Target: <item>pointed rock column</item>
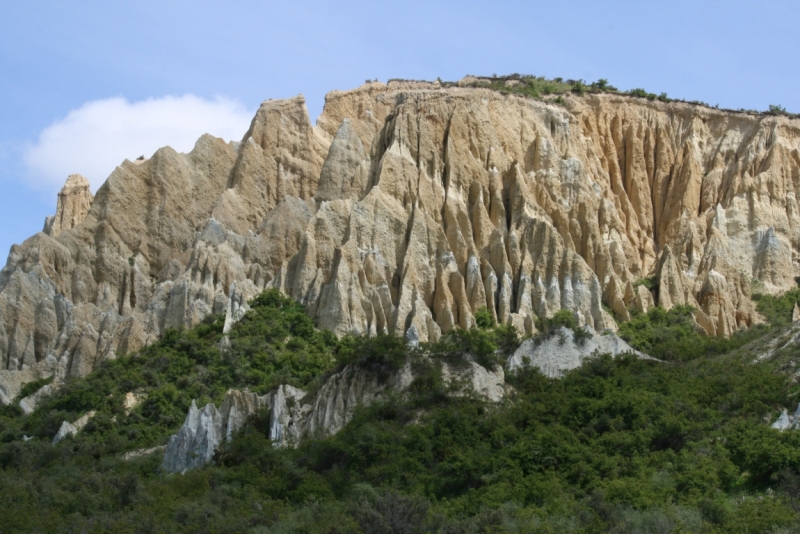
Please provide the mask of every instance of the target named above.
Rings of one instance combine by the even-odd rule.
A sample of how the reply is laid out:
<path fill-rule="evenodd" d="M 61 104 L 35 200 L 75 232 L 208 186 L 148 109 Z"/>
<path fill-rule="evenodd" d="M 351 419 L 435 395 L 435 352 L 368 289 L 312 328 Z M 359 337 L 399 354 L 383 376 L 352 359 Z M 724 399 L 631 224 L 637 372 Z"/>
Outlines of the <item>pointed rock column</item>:
<path fill-rule="evenodd" d="M 91 206 L 93 199 L 88 180 L 79 174 L 72 174 L 67 179 L 65 184 L 58 195 L 56 214 L 46 218 L 43 232 L 54 237 L 58 235 L 63 231 L 74 228 L 83 222 Z"/>

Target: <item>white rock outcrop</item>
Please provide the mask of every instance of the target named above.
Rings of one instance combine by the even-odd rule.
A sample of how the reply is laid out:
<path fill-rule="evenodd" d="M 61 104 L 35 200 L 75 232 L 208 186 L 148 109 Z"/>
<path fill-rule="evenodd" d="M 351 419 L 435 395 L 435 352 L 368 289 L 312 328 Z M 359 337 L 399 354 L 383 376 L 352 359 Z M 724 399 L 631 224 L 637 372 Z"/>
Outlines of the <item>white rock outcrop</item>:
<path fill-rule="evenodd" d="M 46 378 L 54 377 L 54 383 L 64 376 L 65 371 L 63 365 L 59 364 L 54 357 L 49 357 L 44 360 L 33 365 L 22 369 L 0 369 L 0 403 L 5 404 L 10 404 L 21 392 L 24 385 L 30 382 Z"/>
<path fill-rule="evenodd" d="M 70 436 L 74 437 L 84 428 L 89 421 L 97 413 L 93 410 L 88 412 L 72 423 L 65 421 L 62 422 L 62 424 L 54 438 L 52 444 L 55 445 L 66 437 Z"/>
<path fill-rule="evenodd" d="M 263 396 L 235 390 L 229 390 L 219 410 L 212 403 L 199 410 L 193 401 L 184 424 L 176 435 L 171 437 L 166 448 L 162 468 L 169 472 L 182 472 L 208 463 L 223 440 L 229 440 L 233 433 L 241 429 L 249 417 L 257 411 L 265 408 L 270 410 L 269 439 L 278 447 L 295 446 L 306 436 L 324 437 L 335 434 L 350 421 L 356 408 L 368 405 L 383 397 L 389 392 L 402 393 L 414 380 L 411 364 L 407 364 L 398 371 L 385 378 L 374 372 L 349 365 L 329 378 L 311 400 L 304 391 L 284 384 L 275 391 Z M 500 402 L 505 394 L 504 370 L 499 366 L 490 372 L 474 362 L 468 361 L 461 365 L 442 364 L 442 377 L 446 384 L 457 382 L 465 387 L 453 394 L 460 395 L 471 391 L 491 402 Z"/>
<path fill-rule="evenodd" d="M 649 356 L 634 349 L 614 333 L 599 334 L 590 330 L 590 337 L 582 340 L 576 340 L 574 333 L 571 329 L 560 327 L 552 334 L 543 339 L 530 338 L 524 341 L 507 362 L 507 367 L 510 372 L 527 365 L 538 368 L 546 376 L 552 378 L 558 378 L 568 371 L 580 367 L 584 360 L 606 353 L 616 356 L 627 353 L 635 354 L 638 358 L 653 359 Z"/>
<path fill-rule="evenodd" d="M 786 409 L 783 410 L 779 417 L 771 426 L 771 427 L 780 431 L 791 430 L 800 430 L 800 403 L 798 406 L 793 415 L 789 415 Z"/>
<path fill-rule="evenodd" d="M 48 396 L 55 392 L 59 388 L 60 384 L 54 381 L 41 387 L 34 393 L 21 399 L 19 405 L 26 415 L 34 412 L 40 402 Z"/>
<path fill-rule="evenodd" d="M 166 450 L 166 446 L 157 446 L 153 447 L 133 450 L 125 453 L 122 458 L 127 461 L 157 453 L 162 453 Z"/>
<path fill-rule="evenodd" d="M 162 468 L 169 472 L 182 472 L 205 464 L 210 461 L 222 440 L 227 440 L 244 425 L 249 416 L 264 408 L 270 408 L 271 395 L 258 396 L 257 394 L 246 391 L 229 390 L 219 410 L 210 402 L 201 411 L 193 400 L 184 423 L 177 434 L 171 437 L 166 447 Z"/>

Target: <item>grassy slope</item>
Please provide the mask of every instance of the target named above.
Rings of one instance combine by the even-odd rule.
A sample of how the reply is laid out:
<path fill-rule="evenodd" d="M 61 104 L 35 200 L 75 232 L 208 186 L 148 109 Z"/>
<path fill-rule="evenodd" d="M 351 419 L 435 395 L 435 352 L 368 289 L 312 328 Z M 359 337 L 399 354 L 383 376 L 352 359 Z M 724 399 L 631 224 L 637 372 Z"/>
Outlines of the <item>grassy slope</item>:
<path fill-rule="evenodd" d="M 192 331 L 174 331 L 136 356 L 108 362 L 87 378 L 73 380 L 28 418 L 15 407 L 0 408 L 0 531 L 237 532 L 469 532 L 639 532 L 644 531 L 759 532 L 791 526 L 798 518 L 793 507 L 800 464 L 800 433 L 777 433 L 764 420 L 797 399 L 797 387 L 769 364 L 752 365 L 751 344 L 730 353 L 761 331 L 729 341 L 701 338 L 691 326 L 690 310 L 655 311 L 636 318 L 621 331 L 635 345 L 672 360 L 669 365 L 626 358 L 599 358 L 555 381 L 531 370 L 509 378 L 517 393 L 500 406 L 490 406 L 470 396 L 449 397 L 436 366 L 392 337 L 337 339 L 314 330 L 299 306 L 273 292 L 254 301 L 254 310 L 231 332 L 231 350 L 220 351 L 221 318 L 212 318 Z M 411 357 L 420 373 L 409 395 L 364 408 L 342 432 L 328 439 L 306 441 L 297 450 L 276 450 L 267 441 L 268 414 L 255 417 L 246 429 L 218 453 L 216 464 L 182 476 L 159 473 L 160 455 L 124 462 L 122 452 L 162 444 L 181 424 L 191 399 L 219 401 L 227 387 L 246 387 L 264 392 L 281 381 L 312 389 L 335 368 L 351 362 L 385 373 L 395 368 Z M 513 331 L 484 324 L 484 329 L 455 333 L 426 349 L 438 359 L 457 361 L 472 352 L 486 365 L 516 344 Z M 54 447 L 49 444 L 62 420 L 73 420 L 91 408 L 99 412 L 81 434 Z M 791 294 L 783 300 L 769 297 L 759 303 L 777 325 L 785 321 Z M 121 406 L 126 391 L 145 391 L 148 399 L 127 416 Z"/>

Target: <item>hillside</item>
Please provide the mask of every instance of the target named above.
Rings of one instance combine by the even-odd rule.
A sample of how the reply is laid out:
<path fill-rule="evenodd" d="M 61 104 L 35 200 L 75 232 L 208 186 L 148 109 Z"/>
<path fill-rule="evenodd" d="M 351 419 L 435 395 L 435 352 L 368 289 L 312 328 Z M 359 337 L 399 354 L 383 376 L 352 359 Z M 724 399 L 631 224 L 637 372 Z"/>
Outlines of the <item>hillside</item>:
<path fill-rule="evenodd" d="M 473 327 L 477 310 L 485 306 L 495 319 L 529 335 L 560 309 L 570 310 L 580 324 L 602 331 L 654 306 L 693 305 L 697 324 L 710 336 L 726 336 L 760 322 L 752 294 L 778 294 L 794 287 L 800 211 L 795 193 L 800 175 L 799 122 L 787 116 L 739 113 L 690 104 L 589 89 L 549 95 L 538 78 L 497 82 L 469 79 L 457 84 L 394 81 L 369 83 L 350 91 L 329 93 L 316 126 L 311 126 L 303 98 L 264 101 L 240 142 L 229 143 L 204 135 L 188 155 L 164 147 L 147 160 L 122 162 L 93 197 L 80 177 L 71 177 L 60 196 L 56 215 L 47 220 L 44 231 L 13 247 L 0 277 L 0 402 L 11 402 L 25 382 L 55 374 L 83 377 L 100 362 L 130 353 L 158 339 L 168 328 L 193 327 L 208 315 L 232 311 L 265 289 L 277 288 L 303 305 L 317 327 L 337 333 L 414 333 L 421 341 L 434 340 L 452 329 Z"/>
<path fill-rule="evenodd" d="M 800 120 L 780 110 L 763 114 L 718 109 L 635 90 L 624 94 L 605 84 L 512 76 L 428 82 L 394 80 L 328 93 L 322 115 L 312 127 L 302 97 L 263 102 L 241 142 L 227 143 L 205 134 L 187 155 L 165 147 L 149 158 L 123 162 L 94 195 L 83 176 L 70 175 L 42 232 L 13 247 L 0 274 L 0 532 L 310 532 L 329 533 L 704 532 L 799 532 L 800 514 L 800 376 L 800 233 Z"/>
<path fill-rule="evenodd" d="M 190 331 L 169 330 L 161 340 L 133 355 L 105 362 L 85 378 L 71 378 L 28 416 L 16 405 L 2 407 L 0 418 L 0 530 L 13 532 L 584 532 L 796 532 L 800 471 L 800 431 L 780 432 L 769 427 L 781 407 L 793 407 L 800 398 L 796 381 L 782 371 L 785 361 L 763 356 L 764 339 L 783 339 L 784 354 L 798 349 L 786 340 L 786 325 L 754 330 L 747 336 L 714 340 L 695 331 L 690 309 L 654 310 L 636 321 L 638 336 L 628 336 L 635 345 L 663 356 L 702 343 L 706 352 L 670 362 L 598 355 L 559 378 L 547 378 L 531 366 L 506 375 L 507 395 L 497 403 L 474 394 L 467 383 L 446 381 L 442 366 L 502 365 L 519 344 L 513 328 L 492 326 L 490 320 L 468 331 L 454 330 L 435 342 L 415 347 L 393 335 L 337 337 L 315 330 L 300 306 L 274 291 L 263 294 L 224 338 L 222 316 L 212 316 Z M 405 390 L 390 390 L 358 409 L 342 429 L 330 437 L 307 436 L 295 447 L 275 447 L 270 440 L 271 410 L 253 412 L 243 427 L 220 445 L 210 464 L 176 475 L 162 471 L 163 446 L 178 429 L 192 401 L 220 403 L 228 387 L 264 392 L 286 383 L 308 390 L 311 397 L 324 394 L 324 385 L 346 367 L 386 382 L 408 364 L 415 377 Z M 92 410 L 95 414 L 76 436 L 51 444 L 62 420 L 73 421 Z M 784 310 L 775 321 L 785 323 L 792 299 L 771 299 L 770 308 Z M 129 392 L 137 395 L 138 403 L 128 403 Z M 542 325 L 548 333 L 562 324 Z"/>

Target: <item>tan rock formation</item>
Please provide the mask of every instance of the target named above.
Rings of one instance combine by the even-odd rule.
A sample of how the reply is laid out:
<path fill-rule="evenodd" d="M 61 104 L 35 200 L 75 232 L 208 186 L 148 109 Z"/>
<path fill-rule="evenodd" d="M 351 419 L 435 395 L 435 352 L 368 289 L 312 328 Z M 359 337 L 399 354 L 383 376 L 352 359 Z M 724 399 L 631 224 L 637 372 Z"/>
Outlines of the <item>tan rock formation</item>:
<path fill-rule="evenodd" d="M 74 228 L 83 222 L 91 206 L 93 198 L 88 180 L 79 174 L 74 174 L 69 176 L 58 196 L 56 215 L 47 217 L 44 226 L 44 232 L 54 237 L 65 230 Z"/>
<path fill-rule="evenodd" d="M 605 94 L 567 97 L 564 107 L 471 87 L 442 88 L 439 83 L 393 82 L 329 94 L 316 128 L 311 126 L 302 97 L 263 103 L 241 143 L 225 143 L 206 134 L 187 155 L 165 148 L 141 163 L 123 162 L 99 190 L 82 222 L 33 236 L 12 250 L 0 277 L 0 367 L 17 372 L 49 359 L 71 374 L 85 374 L 97 361 L 135 350 L 158 337 L 166 327 L 195 325 L 205 314 L 241 310 L 243 302 L 265 288 L 276 287 L 305 305 L 319 326 L 340 333 L 414 330 L 420 341 L 434 339 L 449 328 L 472 326 L 476 309 L 486 305 L 498 319 L 533 333 L 535 322 L 565 307 L 598 332 L 616 327 L 604 304 L 624 320 L 628 309 L 690 304 L 699 308 L 697 320 L 710 335 L 726 335 L 759 320 L 749 294 L 753 280 L 771 294 L 793 287 L 800 247 L 800 215 L 795 194 L 800 185 L 800 122 L 783 117 L 737 114 L 681 103 L 666 103 Z M 636 281 L 646 277 L 658 278 L 653 294 Z M 61 213 L 81 213 L 60 199 Z"/>

